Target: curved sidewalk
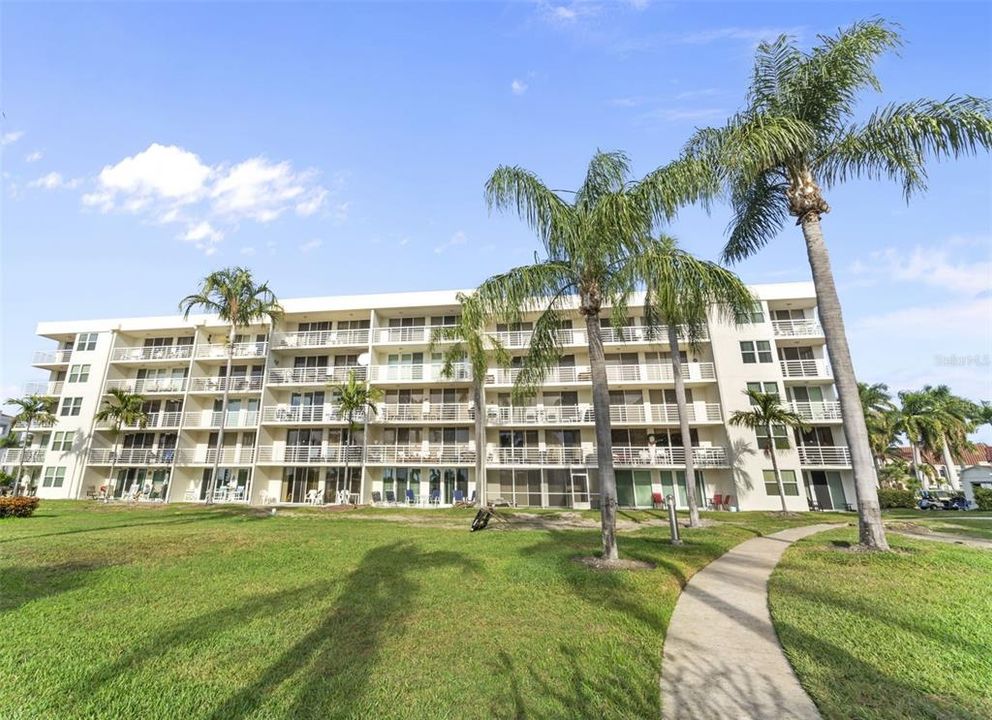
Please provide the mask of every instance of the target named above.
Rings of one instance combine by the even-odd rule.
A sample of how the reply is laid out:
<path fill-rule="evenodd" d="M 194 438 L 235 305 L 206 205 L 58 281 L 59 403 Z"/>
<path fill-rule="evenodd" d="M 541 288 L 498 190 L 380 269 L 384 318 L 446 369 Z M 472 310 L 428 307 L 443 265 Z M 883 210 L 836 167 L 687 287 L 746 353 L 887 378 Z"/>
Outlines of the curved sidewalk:
<path fill-rule="evenodd" d="M 678 601 L 667 632 L 662 669 L 662 715 L 665 720 L 759 719 L 788 718 L 819 720 L 819 712 L 799 683 L 781 648 L 772 625 L 768 604 L 767 582 L 772 571 L 787 547 L 794 541 L 840 525 L 821 524 L 790 529 L 747 541 L 732 549 L 691 578 Z"/>

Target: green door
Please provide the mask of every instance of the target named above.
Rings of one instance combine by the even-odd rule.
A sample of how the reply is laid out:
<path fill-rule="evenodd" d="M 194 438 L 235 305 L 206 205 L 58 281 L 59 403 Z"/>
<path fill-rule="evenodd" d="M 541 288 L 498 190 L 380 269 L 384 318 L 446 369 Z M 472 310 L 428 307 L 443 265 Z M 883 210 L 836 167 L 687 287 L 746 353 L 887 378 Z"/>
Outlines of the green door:
<path fill-rule="evenodd" d="M 638 471 L 633 471 L 633 480 L 634 502 L 635 506 L 640 507 L 651 507 L 652 503 L 652 494 L 651 471 L 640 470 Z"/>

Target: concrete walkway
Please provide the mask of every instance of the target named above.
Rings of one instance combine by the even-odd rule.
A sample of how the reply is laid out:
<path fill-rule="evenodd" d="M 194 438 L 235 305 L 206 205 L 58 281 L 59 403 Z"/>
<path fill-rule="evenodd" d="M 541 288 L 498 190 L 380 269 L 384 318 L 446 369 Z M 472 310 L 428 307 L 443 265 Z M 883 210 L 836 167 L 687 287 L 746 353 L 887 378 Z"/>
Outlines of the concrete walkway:
<path fill-rule="evenodd" d="M 819 712 L 799 683 L 781 648 L 773 628 L 768 607 L 767 581 L 783 553 L 793 541 L 840 525 L 820 524 L 786 530 L 740 544 L 693 576 L 678 600 L 665 640 L 661 682 L 663 718 L 667 720 L 759 719 L 784 718 L 819 720 Z"/>

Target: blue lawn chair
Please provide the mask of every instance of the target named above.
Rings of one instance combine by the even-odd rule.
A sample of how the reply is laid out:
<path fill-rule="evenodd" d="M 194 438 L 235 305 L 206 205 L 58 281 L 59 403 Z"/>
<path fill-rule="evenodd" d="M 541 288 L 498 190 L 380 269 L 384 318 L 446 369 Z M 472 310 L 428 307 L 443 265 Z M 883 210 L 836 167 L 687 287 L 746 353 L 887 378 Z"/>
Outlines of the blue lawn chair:
<path fill-rule="evenodd" d="M 464 495 L 463 491 L 455 489 L 453 496 L 455 503 L 459 503 L 464 501 Z"/>
<path fill-rule="evenodd" d="M 396 505 L 396 497 L 394 491 L 385 491 L 385 501 L 387 505 Z"/>
<path fill-rule="evenodd" d="M 412 505 L 416 504 L 416 498 L 414 494 L 413 490 L 408 488 L 406 491 L 406 497 L 408 505 Z"/>
<path fill-rule="evenodd" d="M 439 490 L 431 490 L 429 497 L 429 504 L 438 505 L 440 501 L 440 494 Z"/>

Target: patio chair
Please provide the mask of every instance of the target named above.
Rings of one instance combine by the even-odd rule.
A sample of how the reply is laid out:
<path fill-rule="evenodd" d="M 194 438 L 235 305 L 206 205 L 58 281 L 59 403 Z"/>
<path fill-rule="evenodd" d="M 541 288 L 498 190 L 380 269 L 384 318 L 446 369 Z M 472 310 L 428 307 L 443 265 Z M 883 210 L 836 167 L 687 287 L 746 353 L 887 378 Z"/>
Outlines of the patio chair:
<path fill-rule="evenodd" d="M 408 505 L 415 505 L 417 501 L 416 497 L 413 490 L 408 488 L 406 491 L 405 495 Z"/>
<path fill-rule="evenodd" d="M 730 495 L 725 495 L 723 498 L 722 509 L 729 511 L 733 508 L 734 497 Z"/>
<path fill-rule="evenodd" d="M 392 491 L 385 491 L 385 505 L 396 505 L 397 503 L 395 493 Z"/>
<path fill-rule="evenodd" d="M 723 503 L 723 494 L 717 494 L 713 496 L 713 497 L 709 503 L 708 502 L 709 507 L 715 510 L 721 510 Z"/>
<path fill-rule="evenodd" d="M 382 503 L 382 496 L 381 492 L 377 491 L 372 491 L 372 505 L 374 506 Z"/>
<path fill-rule="evenodd" d="M 315 505 L 319 504 L 319 490 L 314 489 L 307 491 L 306 498 L 306 503 L 311 505 Z"/>
<path fill-rule="evenodd" d="M 97 499 L 98 495 L 97 490 L 95 486 L 89 486 L 86 491 L 86 499 Z"/>
<path fill-rule="evenodd" d="M 429 495 L 428 502 L 431 505 L 438 505 L 440 502 L 440 490 L 432 490 Z"/>
<path fill-rule="evenodd" d="M 664 508 L 665 504 L 663 493 L 657 492 L 652 492 L 652 503 L 654 508 L 657 509 Z"/>
<path fill-rule="evenodd" d="M 464 493 L 460 490 L 455 489 L 453 495 L 453 499 L 455 504 L 464 502 Z"/>

